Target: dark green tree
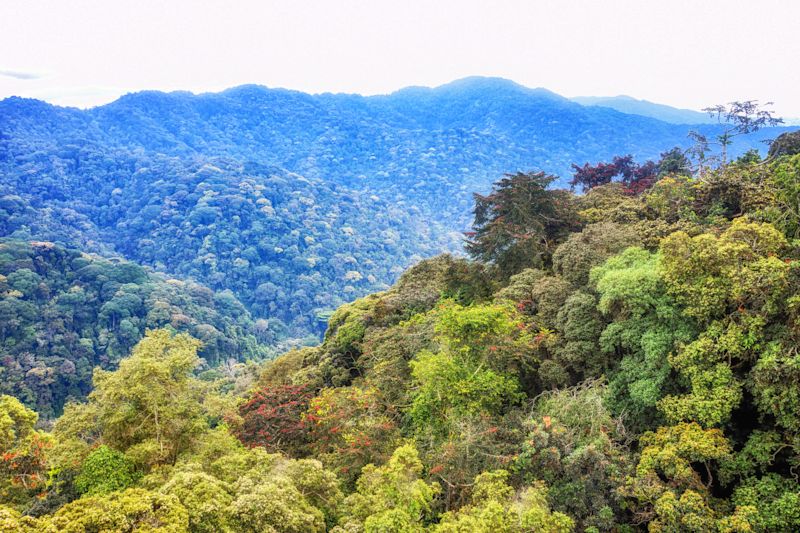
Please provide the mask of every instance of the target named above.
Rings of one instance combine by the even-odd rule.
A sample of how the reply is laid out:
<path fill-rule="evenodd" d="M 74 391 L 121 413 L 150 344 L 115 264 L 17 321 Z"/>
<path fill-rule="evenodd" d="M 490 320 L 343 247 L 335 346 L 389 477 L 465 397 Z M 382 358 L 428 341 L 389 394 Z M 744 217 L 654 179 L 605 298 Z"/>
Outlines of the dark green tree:
<path fill-rule="evenodd" d="M 508 174 L 497 183 L 489 195 L 475 194 L 475 202 L 473 232 L 469 233 L 466 248 L 473 257 L 496 265 L 504 278 L 529 267 L 549 265 L 554 248 L 567 237 L 570 232 L 578 229 L 580 224 L 571 196 L 567 191 L 548 188 L 558 178 L 541 172 Z"/>

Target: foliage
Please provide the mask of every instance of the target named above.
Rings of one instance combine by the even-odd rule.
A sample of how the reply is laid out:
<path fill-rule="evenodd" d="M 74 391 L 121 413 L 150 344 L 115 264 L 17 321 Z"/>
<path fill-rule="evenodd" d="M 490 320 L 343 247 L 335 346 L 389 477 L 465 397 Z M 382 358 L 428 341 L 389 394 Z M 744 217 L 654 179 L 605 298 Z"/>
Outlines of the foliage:
<path fill-rule="evenodd" d="M 324 513 L 309 503 L 300 490 L 287 479 L 278 477 L 277 479 L 260 479 L 257 484 L 248 478 L 239 485 L 245 484 L 238 489 L 239 495 L 231 504 L 232 525 L 235 531 L 258 533 L 262 531 L 280 530 L 288 533 L 323 532 L 325 528 Z"/>
<path fill-rule="evenodd" d="M 340 524 L 341 531 L 350 531 L 360 526 L 365 533 L 376 533 L 382 531 L 422 531 L 426 522 L 432 518 L 432 502 L 439 489 L 438 485 L 425 483 L 420 477 L 423 468 L 416 450 L 412 445 L 404 445 L 396 449 L 385 466 L 366 465 L 357 483 L 355 492 L 346 498 L 343 505 L 344 511 Z"/>
<path fill-rule="evenodd" d="M 614 178 L 619 178 L 626 190 L 632 193 L 639 193 L 650 187 L 656 180 L 658 174 L 660 174 L 659 166 L 652 161 L 648 161 L 640 165 L 634 162 L 631 154 L 624 156 L 615 156 L 611 163 L 599 163 L 592 165 L 585 163 L 582 167 L 575 164 L 571 165 L 574 172 L 570 185 L 573 190 L 577 186 L 581 186 L 583 193 L 595 187 L 611 183 Z"/>
<path fill-rule="evenodd" d="M 125 530 L 134 532 L 158 530 L 167 533 L 180 533 L 188 530 L 188 516 L 186 510 L 175 497 L 133 488 L 124 491 L 83 498 L 62 507 L 50 518 L 41 518 L 43 529 L 50 528 L 54 531 L 113 531 Z"/>
<path fill-rule="evenodd" d="M 665 279 L 669 286 L 669 292 L 684 306 L 687 315 L 706 322 L 723 316 L 738 308 L 772 314 L 786 295 L 789 265 L 777 257 L 787 246 L 785 237 L 771 225 L 751 222 L 743 218 L 739 218 L 718 238 L 708 233 L 691 238 L 683 232 L 677 232 L 664 239 L 661 246 Z"/>
<path fill-rule="evenodd" d="M 490 370 L 481 370 L 479 366 L 466 366 L 449 354 L 422 352 L 412 363 L 412 376 L 419 385 L 409 412 L 410 417 L 413 425 L 423 431 L 446 434 L 448 421 L 472 415 L 499 415 L 507 405 L 512 404 L 520 398 L 517 384 L 513 378 Z"/>
<path fill-rule="evenodd" d="M 146 329 L 168 328 L 192 334 L 203 341 L 199 354 L 206 366 L 215 366 L 228 360 L 262 359 L 271 353 L 259 340 L 266 341 L 251 317 L 237 300 L 193 282 L 184 282 L 154 273 L 130 262 L 103 259 L 49 243 L 0 240 L 0 354 L 0 392 L 16 396 L 47 419 L 60 414 L 66 401 L 83 399 L 90 390 L 93 367 L 113 369 L 144 335 Z"/>
<path fill-rule="evenodd" d="M 732 498 L 734 504 L 738 507 L 750 507 L 756 510 L 751 520 L 755 530 L 760 531 L 791 531 L 800 527 L 800 486 L 795 479 L 785 478 L 775 474 L 768 474 L 762 478 L 749 480 L 737 488 Z"/>
<path fill-rule="evenodd" d="M 800 134 L 796 131 L 791 132 L 785 132 L 780 135 L 770 144 L 770 148 L 768 154 L 769 159 L 787 155 L 792 156 L 800 153 Z"/>
<path fill-rule="evenodd" d="M 324 389 L 311 401 L 303 421 L 309 429 L 310 437 L 310 453 L 322 460 L 325 465 L 340 474 L 343 479 L 348 480 L 354 479 L 367 464 L 381 464 L 386 462 L 398 444 L 399 434 L 397 423 L 398 413 L 390 407 L 385 407 L 379 390 L 373 387 L 363 388 L 349 387 Z"/>
<path fill-rule="evenodd" d="M 675 426 L 663 427 L 654 432 L 648 432 L 641 437 L 642 451 L 635 475 L 630 481 L 627 488 L 640 505 L 639 513 L 647 520 L 652 520 L 651 529 L 655 531 L 687 530 L 694 531 L 717 530 L 717 521 L 722 518 L 711 502 L 707 483 L 711 480 L 707 478 L 712 464 L 726 459 L 730 454 L 730 445 L 718 429 L 702 429 L 697 423 L 683 423 Z M 705 469 L 705 472 L 698 472 L 697 468 Z M 701 474 L 705 474 L 705 481 Z"/>
<path fill-rule="evenodd" d="M 788 239 L 800 239 L 800 153 L 791 157 L 787 157 L 776 160 L 769 178 L 773 189 L 774 204 L 766 209 L 768 220 L 784 233 Z"/>
<path fill-rule="evenodd" d="M 523 324 L 516 320 L 512 310 L 502 305 L 489 304 L 466 307 L 455 304 L 445 304 L 438 309 L 435 330 L 439 336 L 441 347 L 438 352 L 420 351 L 410 363 L 411 372 L 416 388 L 408 413 L 413 427 L 421 431 L 442 437 L 448 433 L 448 421 L 475 416 L 499 416 L 522 397 L 516 376 L 528 362 L 525 350 L 527 339 Z"/>
<path fill-rule="evenodd" d="M 89 396 L 87 404 L 68 411 L 55 428 L 65 446 L 75 443 L 86 446 L 100 442 L 121 451 L 139 467 L 146 470 L 156 465 L 174 462 L 178 455 L 192 445 L 192 439 L 207 427 L 200 402 L 204 388 L 201 382 L 190 375 L 198 363 L 197 350 L 200 342 L 184 334 L 172 335 L 166 330 L 149 331 L 129 357 L 121 361 L 119 369 L 113 372 L 97 370 L 94 377 L 95 388 Z M 87 432 L 86 423 L 96 424 L 97 432 Z"/>
<path fill-rule="evenodd" d="M 570 198 L 565 191 L 547 189 L 557 178 L 541 172 L 509 174 L 498 182 L 490 195 L 475 195 L 475 211 L 474 231 L 467 244 L 467 251 L 475 258 L 496 264 L 502 274 L 508 276 L 526 267 L 548 265 L 554 248 L 579 224 Z"/>
<path fill-rule="evenodd" d="M 135 483 L 139 477 L 132 462 L 121 453 L 105 445 L 101 445 L 89 454 L 82 463 L 80 472 L 74 482 L 76 488 L 79 492 L 90 496 L 122 490 L 129 487 Z"/>
<path fill-rule="evenodd" d="M 175 473 L 161 488 L 159 492 L 176 497 L 187 511 L 190 531 L 200 533 L 210 533 L 231 531 L 229 526 L 231 518 L 231 506 L 233 499 L 230 486 L 211 475 L 196 469 L 188 468 Z"/>
<path fill-rule="evenodd" d="M 566 533 L 573 530 L 573 521 L 567 516 L 561 513 L 551 513 L 547 503 L 547 491 L 541 483 L 526 488 L 516 497 L 514 491 L 506 482 L 509 473 L 502 470 L 481 473 L 476 479 L 471 503 L 452 513 L 445 513 L 440 523 L 432 530 L 438 533 L 465 533 L 471 531 L 495 531 L 514 532 L 537 531 L 552 533 Z"/>
<path fill-rule="evenodd" d="M 280 451 L 291 453 L 306 444 L 309 438 L 308 428 L 302 419 L 302 415 L 307 409 L 313 394 L 305 385 L 278 385 L 265 387 L 254 392 L 248 401 L 239 406 L 241 421 L 235 429 L 236 436 L 247 446 L 262 446 L 271 451 Z"/>
<path fill-rule="evenodd" d="M 555 251 L 553 255 L 553 270 L 575 285 L 580 286 L 587 284 L 590 270 L 610 257 L 619 253 L 628 247 L 641 244 L 640 239 L 633 227 L 611 222 L 599 222 L 586 226 L 581 232 L 571 234 Z"/>
<path fill-rule="evenodd" d="M 692 322 L 683 317 L 681 310 L 667 293 L 667 288 L 661 276 L 660 255 L 636 247 L 628 249 L 592 270 L 590 277 L 600 295 L 598 309 L 613 320 L 602 332 L 599 339 L 601 349 L 620 363 L 610 376 L 609 389 L 609 403 L 614 414 L 626 414 L 626 424 L 637 431 L 651 427 L 660 419 L 655 408 L 660 399 L 675 387 L 668 356 L 679 343 L 690 341 L 694 334 L 695 328 Z"/>
<path fill-rule="evenodd" d="M 581 531 L 593 527 L 601 530 L 614 530 L 628 519 L 624 512 L 625 504 L 617 490 L 630 470 L 632 461 L 630 452 L 626 448 L 626 432 L 621 420 L 612 416 L 604 404 L 605 386 L 598 381 L 589 381 L 575 387 L 546 393 L 537 398 L 532 412 L 525 424 L 529 431 L 514 467 L 515 473 L 528 483 L 542 480 L 548 484 L 547 499 L 552 508 L 571 517 Z"/>
<path fill-rule="evenodd" d="M 15 398 L 5 395 L 0 395 L 0 501 L 6 504 L 19 505 L 45 484 L 47 468 L 46 454 L 52 443 L 47 435 L 35 429 L 38 418 L 37 414 L 26 407 Z"/>

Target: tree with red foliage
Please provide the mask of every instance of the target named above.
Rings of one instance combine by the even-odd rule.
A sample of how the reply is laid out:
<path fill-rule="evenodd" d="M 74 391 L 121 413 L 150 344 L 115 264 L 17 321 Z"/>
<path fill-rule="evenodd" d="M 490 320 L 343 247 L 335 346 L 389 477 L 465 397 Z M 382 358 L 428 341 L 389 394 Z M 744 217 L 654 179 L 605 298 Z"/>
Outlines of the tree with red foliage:
<path fill-rule="evenodd" d="M 614 163 L 605 163 L 601 162 L 593 166 L 586 163 L 581 167 L 573 163 L 572 167 L 575 172 L 570 183 L 571 188 L 574 190 L 576 186 L 580 185 L 583 193 L 595 187 L 609 183 L 619 174 L 619 170 Z"/>
<path fill-rule="evenodd" d="M 633 161 L 633 156 L 629 154 L 625 156 L 615 156 L 611 163 L 600 162 L 595 165 L 585 163 L 582 167 L 575 164 L 571 165 L 575 172 L 569 186 L 574 190 L 576 186 L 580 186 L 583 193 L 597 186 L 609 183 L 618 178 L 630 194 L 639 194 L 653 185 L 657 179 L 659 168 L 657 164 L 649 160 L 640 165 Z"/>
<path fill-rule="evenodd" d="M 307 410 L 314 393 L 307 385 L 284 385 L 274 386 L 270 385 L 256 391 L 248 401 L 240 406 L 239 410 L 242 420 L 233 430 L 238 439 L 248 447 L 263 447 L 270 451 L 279 451 L 295 456 L 309 442 L 309 431 L 303 415 Z"/>
<path fill-rule="evenodd" d="M 631 176 L 627 179 L 623 176 L 623 183 L 626 189 L 630 194 L 639 195 L 654 185 L 658 178 L 659 174 L 659 166 L 650 159 L 641 165 L 636 165 L 632 172 Z"/>

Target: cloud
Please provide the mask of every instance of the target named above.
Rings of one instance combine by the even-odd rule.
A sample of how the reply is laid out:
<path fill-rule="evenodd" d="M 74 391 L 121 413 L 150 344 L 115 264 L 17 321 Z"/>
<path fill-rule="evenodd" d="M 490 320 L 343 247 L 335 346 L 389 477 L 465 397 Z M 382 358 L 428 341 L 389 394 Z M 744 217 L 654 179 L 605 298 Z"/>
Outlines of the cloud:
<path fill-rule="evenodd" d="M 0 70 L 0 77 L 8 77 L 21 80 L 30 80 L 39 79 L 43 77 L 41 74 L 30 72 L 26 72 L 6 70 Z"/>

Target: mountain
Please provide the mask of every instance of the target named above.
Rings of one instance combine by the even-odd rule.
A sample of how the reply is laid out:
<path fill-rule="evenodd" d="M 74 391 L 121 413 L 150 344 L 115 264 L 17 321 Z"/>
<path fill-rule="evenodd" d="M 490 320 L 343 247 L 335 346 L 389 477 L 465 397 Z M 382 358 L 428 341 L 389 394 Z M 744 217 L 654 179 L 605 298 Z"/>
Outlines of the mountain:
<path fill-rule="evenodd" d="M 325 317 L 339 305 L 367 293 L 386 289 L 406 266 L 442 251 L 461 251 L 462 233 L 471 223 L 472 192 L 485 192 L 503 173 L 539 169 L 562 176 L 556 185 L 566 184 L 571 164 L 610 159 L 614 155 L 632 153 L 637 159 L 654 158 L 674 145 L 687 146 L 687 127 L 600 107 L 585 107 L 544 89 L 532 89 L 498 78 L 468 78 L 435 88 L 412 87 L 384 96 L 306 93 L 248 85 L 208 94 L 148 91 L 126 95 L 110 104 L 87 110 L 57 107 L 35 100 L 11 97 L 0 102 L 0 236 L 53 242 L 84 251 L 123 258 L 174 276 L 198 281 L 217 291 L 230 289 L 257 318 L 270 319 L 277 329 L 298 337 L 322 333 Z M 731 153 L 764 147 L 759 141 L 783 131 L 776 129 L 737 139 Z M 700 125 L 699 130 L 712 136 L 716 126 Z"/>
<path fill-rule="evenodd" d="M 536 531 L 800 531 L 800 354 L 800 189 L 800 131 L 780 135 L 766 160 L 751 152 L 726 162 L 707 161 L 698 173 L 680 149 L 667 150 L 659 161 L 641 161 L 683 141 L 686 127 L 600 107 L 585 107 L 542 89 L 527 89 L 504 80 L 471 78 L 433 89 L 411 88 L 386 96 L 314 95 L 249 86 L 209 95 L 146 92 L 86 112 L 18 98 L 0 102 L 0 525 L 6 532 L 165 531 L 177 532 Z M 500 172 L 536 166 L 556 172 L 570 160 L 607 160 L 616 152 L 637 154 L 577 168 L 578 192 L 552 186 L 558 179 L 544 172 Z M 764 130 L 730 148 L 736 154 L 785 129 Z M 459 250 L 472 212 L 468 259 L 439 251 Z M 716 126 L 699 125 L 707 136 L 720 132 Z"/>
<path fill-rule="evenodd" d="M 645 116 L 673 124 L 685 124 L 689 125 L 700 124 L 712 124 L 717 122 L 706 113 L 692 110 L 677 108 L 644 100 L 640 100 L 624 95 L 612 97 L 579 96 L 571 98 L 571 100 L 585 106 L 592 107 L 596 106 L 609 108 L 624 113 Z"/>

